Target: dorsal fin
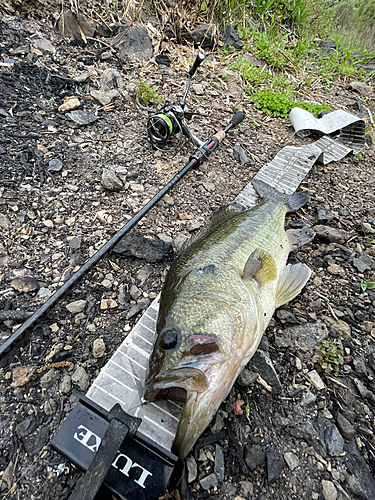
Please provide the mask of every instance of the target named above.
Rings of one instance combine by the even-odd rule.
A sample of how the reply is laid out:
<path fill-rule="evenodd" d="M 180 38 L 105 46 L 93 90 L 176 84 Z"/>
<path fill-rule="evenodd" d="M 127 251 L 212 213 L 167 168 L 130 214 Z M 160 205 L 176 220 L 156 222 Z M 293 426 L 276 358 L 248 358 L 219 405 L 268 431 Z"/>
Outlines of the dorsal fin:
<path fill-rule="evenodd" d="M 295 211 L 305 205 L 309 199 L 308 195 L 302 192 L 297 192 L 290 195 L 280 192 L 263 181 L 255 178 L 250 181 L 260 197 L 273 201 L 285 204 L 289 211 Z"/>

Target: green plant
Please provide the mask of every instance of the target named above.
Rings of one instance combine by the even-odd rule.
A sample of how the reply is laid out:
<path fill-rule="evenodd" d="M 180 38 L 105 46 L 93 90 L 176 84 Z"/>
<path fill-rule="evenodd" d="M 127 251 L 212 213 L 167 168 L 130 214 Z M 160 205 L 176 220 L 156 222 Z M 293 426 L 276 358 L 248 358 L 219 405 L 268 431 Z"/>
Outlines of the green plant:
<path fill-rule="evenodd" d="M 256 107 L 262 110 L 265 114 L 274 116 L 279 117 L 287 117 L 295 103 L 291 97 L 290 93 L 286 92 L 275 92 L 268 90 L 257 92 L 250 96 L 250 101 L 252 101 Z"/>
<path fill-rule="evenodd" d="M 137 96 L 140 103 L 144 106 L 150 106 L 157 107 L 164 101 L 164 97 L 157 95 L 158 86 L 149 87 L 145 82 L 141 82 L 137 90 Z"/>
<path fill-rule="evenodd" d="M 330 113 L 331 109 L 328 105 L 324 104 L 319 104 L 311 102 L 299 102 L 301 103 L 296 103 L 295 106 L 304 109 L 312 114 L 316 117 L 324 110 L 328 111 Z"/>
<path fill-rule="evenodd" d="M 361 280 L 360 287 L 361 285 L 361 289 L 364 293 L 366 290 L 370 290 L 375 289 L 375 284 L 374 282 L 362 281 Z"/>
<path fill-rule="evenodd" d="M 338 375 L 340 367 L 344 362 L 343 357 L 344 353 L 344 349 L 341 341 L 335 341 L 335 342 L 324 340 L 320 345 L 315 354 L 312 360 L 317 363 L 322 369 L 326 375 L 333 374 L 336 376 Z"/>

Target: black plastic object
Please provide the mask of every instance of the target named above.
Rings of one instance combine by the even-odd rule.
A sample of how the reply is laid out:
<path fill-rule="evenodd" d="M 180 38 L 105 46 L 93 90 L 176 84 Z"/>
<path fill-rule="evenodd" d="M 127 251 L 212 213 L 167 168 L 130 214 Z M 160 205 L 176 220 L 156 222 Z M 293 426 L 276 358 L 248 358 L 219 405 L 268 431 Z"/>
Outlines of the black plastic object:
<path fill-rule="evenodd" d="M 198 53 L 195 60 L 193 65 L 190 69 L 188 73 L 189 73 L 190 77 L 193 77 L 196 71 L 200 65 L 204 60 L 205 59 L 205 55 L 199 52 Z"/>
<path fill-rule="evenodd" d="M 244 118 L 244 113 L 242 111 L 238 111 L 233 117 L 231 121 L 229 121 L 235 125 L 235 126 L 242 122 Z"/>
<path fill-rule="evenodd" d="M 155 61 L 159 66 L 163 66 L 170 67 L 170 61 L 168 56 L 163 54 L 156 55 L 155 60 Z"/>
<path fill-rule="evenodd" d="M 177 459 L 172 453 L 161 448 L 137 431 L 132 437 L 128 434 L 119 446 L 103 479 L 102 486 L 94 500 L 108 499 L 110 491 L 122 500 L 156 500 L 165 493 L 171 475 Z M 72 463 L 83 471 L 88 471 L 82 476 L 83 480 L 88 475 L 103 442 L 106 433 L 111 424 L 107 420 L 110 414 L 99 406 L 82 395 L 81 400 L 74 408 L 51 441 L 53 448 L 68 459 Z M 96 473 L 101 474 L 101 460 L 95 464 Z M 76 494 L 76 488 L 69 499 L 74 499 Z M 82 489 L 81 500 L 85 499 L 85 493 Z M 129 420 L 139 420 L 125 414 Z M 87 494 L 94 493 L 88 490 Z"/>

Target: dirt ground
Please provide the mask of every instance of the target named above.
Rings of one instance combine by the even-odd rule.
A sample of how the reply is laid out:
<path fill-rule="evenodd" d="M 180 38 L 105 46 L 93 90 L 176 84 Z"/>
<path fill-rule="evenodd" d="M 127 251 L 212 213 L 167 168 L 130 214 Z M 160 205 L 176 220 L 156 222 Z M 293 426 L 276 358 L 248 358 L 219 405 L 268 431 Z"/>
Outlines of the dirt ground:
<path fill-rule="evenodd" d="M 314 273 L 301 295 L 276 313 L 260 347 L 271 359 L 275 371 L 270 377 L 272 393 L 262 384 L 240 378 L 203 436 L 218 435 L 218 442 L 194 449 L 187 461 L 188 476 L 181 483 L 182 499 L 283 499 L 375 500 L 375 380 L 375 290 L 362 290 L 361 283 L 375 281 L 375 256 L 374 153 L 368 146 L 361 155 L 347 157 L 338 164 L 315 165 L 302 186 L 312 198 L 305 208 L 287 217 L 287 228 L 323 225 L 346 232 L 329 240 L 317 237 L 292 257 L 308 264 Z M 33 312 L 184 166 L 195 147 L 184 139 L 175 142 L 170 151 L 154 151 L 146 139 L 147 112 L 136 103 L 135 91 L 141 81 L 158 86 L 158 93 L 171 103 L 181 98 L 193 49 L 181 46 L 170 68 L 160 68 L 154 61 L 120 62 L 114 50 L 104 61 L 100 44 L 89 40 L 86 48 L 76 46 L 42 23 L 3 15 L 0 19 L 0 224 L 2 246 L 0 252 L 0 342 L 4 342 L 24 319 L 11 312 Z M 73 388 L 85 391 L 160 289 L 171 261 L 150 264 L 141 259 L 123 258 L 111 252 L 32 330 L 24 346 L 18 349 L 8 365 L 0 369 L 0 499 L 66 499 L 80 474 L 50 447 L 49 441 L 76 403 Z M 194 132 L 205 139 L 224 127 L 237 109 L 244 109 L 245 119 L 203 166 L 187 175 L 134 229 L 141 235 L 173 242 L 175 252 L 197 228 L 207 225 L 213 212 L 231 202 L 257 171 L 285 145 L 302 145 L 314 139 L 297 139 L 288 120 L 267 117 L 250 105 L 239 77 L 227 70 L 235 55 L 223 63 L 215 53 L 197 72 L 189 98 L 188 107 L 196 113 L 191 121 Z M 356 114 L 359 96 L 342 83 L 304 96 Z M 321 372 L 313 353 L 322 339 L 342 341 L 344 358 L 338 374 Z M 120 71 L 124 86 L 112 105 L 102 107 L 89 93 L 99 87 L 100 76 L 108 67 Z M 85 126 L 76 126 L 59 107 L 72 95 L 80 100 L 80 109 L 94 114 L 97 120 Z M 123 185 L 116 191 L 107 190 L 102 183 L 103 167 L 117 174 Z M 373 93 L 365 99 L 364 116 L 367 128 L 374 110 Z M 232 152 L 236 144 L 243 146 L 249 161 L 242 167 Z M 222 453 L 224 458 L 224 476 L 220 478 L 213 472 Z M 235 401 L 243 400 L 243 415 L 234 414 Z M 315 368 L 320 372 L 322 386 L 310 377 Z M 103 339 L 105 351 L 92 348 L 96 339 Z M 104 302 L 114 307 L 103 310 Z"/>

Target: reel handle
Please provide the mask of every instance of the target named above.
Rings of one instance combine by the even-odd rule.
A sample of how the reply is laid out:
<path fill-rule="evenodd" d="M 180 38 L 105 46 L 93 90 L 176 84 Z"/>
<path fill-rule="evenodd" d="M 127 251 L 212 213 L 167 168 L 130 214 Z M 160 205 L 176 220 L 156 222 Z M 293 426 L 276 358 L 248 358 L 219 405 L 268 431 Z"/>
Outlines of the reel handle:
<path fill-rule="evenodd" d="M 205 55 L 202 53 L 198 52 L 198 53 L 195 60 L 193 65 L 190 69 L 188 73 L 189 73 L 190 77 L 193 77 L 197 69 L 203 61 L 205 59 Z"/>

